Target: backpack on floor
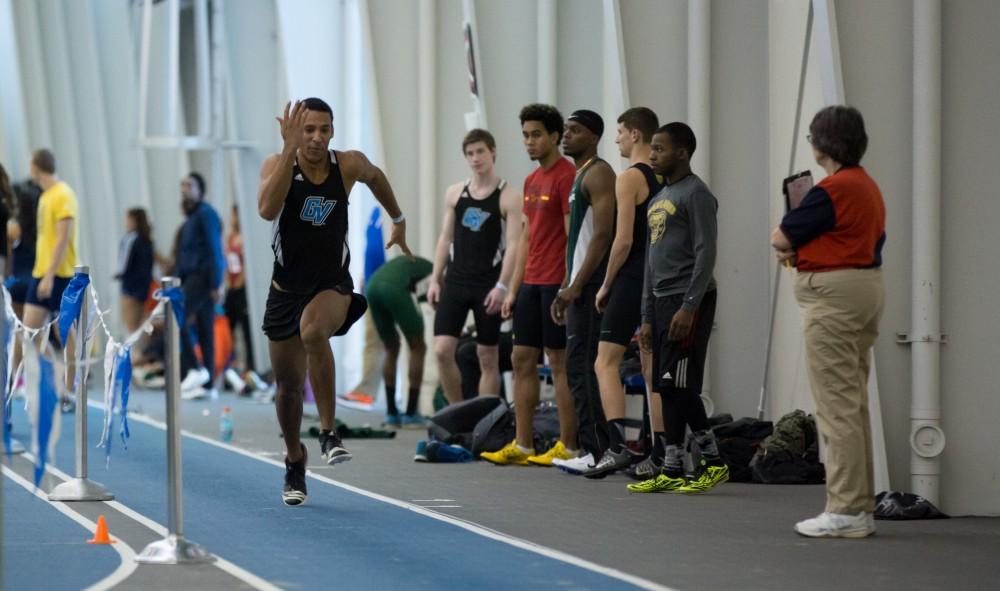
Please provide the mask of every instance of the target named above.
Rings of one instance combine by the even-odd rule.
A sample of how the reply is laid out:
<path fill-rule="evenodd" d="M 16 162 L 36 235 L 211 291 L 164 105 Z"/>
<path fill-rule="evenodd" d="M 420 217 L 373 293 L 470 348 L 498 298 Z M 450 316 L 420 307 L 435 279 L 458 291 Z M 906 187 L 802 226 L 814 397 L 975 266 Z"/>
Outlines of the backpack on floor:
<path fill-rule="evenodd" d="M 431 440 L 441 441 L 448 444 L 457 444 L 472 450 L 473 432 L 480 420 L 498 408 L 506 408 L 506 402 L 498 397 L 489 396 L 476 398 L 452 404 L 440 410 L 431 417 L 428 428 L 428 435 Z"/>
<path fill-rule="evenodd" d="M 502 404 L 498 405 L 477 423 L 472 433 L 471 450 L 476 459 L 483 452 L 496 452 L 514 439 L 516 434 L 514 413 L 513 408 L 501 399 Z"/>
<path fill-rule="evenodd" d="M 764 439 L 773 433 L 773 423 L 769 421 L 762 421 L 748 416 L 740 419 L 713 426 L 713 431 L 716 436 L 720 454 L 730 469 L 730 481 L 737 482 L 749 482 L 753 480 L 750 464 L 757 450 Z"/>
<path fill-rule="evenodd" d="M 783 416 L 774 426 L 774 432 L 761 443 L 750 464 L 754 482 L 769 484 L 817 484 L 825 482 L 825 470 L 818 458 L 818 436 L 814 418 L 801 410 L 796 410 Z"/>

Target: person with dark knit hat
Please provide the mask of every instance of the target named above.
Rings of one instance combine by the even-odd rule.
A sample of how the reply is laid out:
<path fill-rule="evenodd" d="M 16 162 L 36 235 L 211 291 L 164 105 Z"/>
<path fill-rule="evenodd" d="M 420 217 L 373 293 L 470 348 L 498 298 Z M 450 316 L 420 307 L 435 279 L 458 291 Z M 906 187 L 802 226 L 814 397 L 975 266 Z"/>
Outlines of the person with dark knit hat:
<path fill-rule="evenodd" d="M 605 276 L 612 238 L 615 213 L 615 173 L 609 164 L 598 156 L 597 147 L 605 126 L 599 114 L 589 110 L 577 110 L 567 120 L 562 144 L 565 154 L 573 159 L 577 170 L 570 196 L 570 214 L 566 255 L 566 277 L 551 306 L 552 320 L 567 327 L 567 375 L 576 410 L 581 457 L 553 463 L 570 474 L 580 474 L 591 468 L 603 455 L 609 444 L 608 426 L 604 414 L 594 365 L 596 361 L 602 315 L 597 310 L 595 304 L 596 295 Z"/>

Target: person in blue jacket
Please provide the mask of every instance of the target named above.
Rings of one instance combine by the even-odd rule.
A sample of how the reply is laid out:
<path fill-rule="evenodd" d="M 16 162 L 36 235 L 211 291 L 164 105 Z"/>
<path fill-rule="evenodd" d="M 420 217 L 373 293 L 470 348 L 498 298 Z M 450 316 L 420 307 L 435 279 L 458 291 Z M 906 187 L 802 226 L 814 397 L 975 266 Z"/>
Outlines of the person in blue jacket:
<path fill-rule="evenodd" d="M 213 207 L 204 201 L 206 186 L 204 178 L 198 172 L 190 172 L 180 183 L 183 211 L 187 217 L 180 228 L 174 274 L 181 279 L 185 302 L 186 326 L 181 329 L 181 370 L 184 377 L 181 386 L 184 399 L 197 399 L 217 395 L 214 388 L 214 326 L 215 304 L 219 301 L 226 266 L 222 245 L 222 229 L 221 218 Z M 205 364 L 200 364 L 195 354 L 190 329 L 193 324 Z"/>

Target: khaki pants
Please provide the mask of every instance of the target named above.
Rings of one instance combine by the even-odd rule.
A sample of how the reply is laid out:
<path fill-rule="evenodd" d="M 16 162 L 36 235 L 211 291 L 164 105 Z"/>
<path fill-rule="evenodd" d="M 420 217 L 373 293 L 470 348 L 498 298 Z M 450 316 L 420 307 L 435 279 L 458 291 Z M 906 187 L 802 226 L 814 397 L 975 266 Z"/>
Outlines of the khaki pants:
<path fill-rule="evenodd" d="M 874 478 L 867 384 L 870 365 L 870 350 L 878 334 L 878 325 L 883 309 L 884 291 L 880 269 L 845 269 L 818 273 L 799 273 L 796 278 L 795 294 L 803 314 L 806 365 L 815 402 L 818 429 L 826 444 L 826 512 L 854 514 L 874 511 Z"/>

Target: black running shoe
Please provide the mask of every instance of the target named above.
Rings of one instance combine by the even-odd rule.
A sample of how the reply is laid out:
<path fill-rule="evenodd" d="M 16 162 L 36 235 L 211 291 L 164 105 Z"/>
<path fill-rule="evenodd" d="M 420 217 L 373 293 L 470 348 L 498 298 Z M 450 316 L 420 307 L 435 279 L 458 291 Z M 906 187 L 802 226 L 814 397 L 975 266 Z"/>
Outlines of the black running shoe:
<path fill-rule="evenodd" d="M 627 475 L 636 480 L 643 481 L 655 478 L 661 471 L 661 466 L 656 463 L 651 456 L 625 470 Z"/>
<path fill-rule="evenodd" d="M 607 449 L 597 463 L 591 468 L 582 472 L 586 478 L 595 479 L 603 478 L 616 471 L 627 468 L 632 464 L 636 454 L 627 448 L 623 448 L 620 452 L 616 452 L 611 449 Z"/>
<path fill-rule="evenodd" d="M 302 458 L 297 462 L 289 462 L 286 456 L 285 463 L 286 470 L 284 480 L 285 482 L 282 494 L 283 503 L 289 506 L 297 506 L 305 503 L 307 497 L 306 478 L 307 452 L 305 446 L 302 444 Z"/>
<path fill-rule="evenodd" d="M 351 460 L 353 455 L 344 447 L 339 437 L 333 432 L 320 431 L 319 438 L 322 456 L 328 465 L 333 465 Z"/>

